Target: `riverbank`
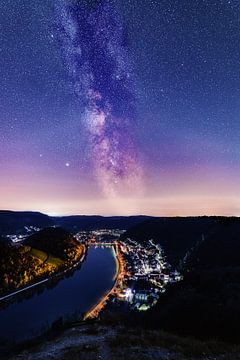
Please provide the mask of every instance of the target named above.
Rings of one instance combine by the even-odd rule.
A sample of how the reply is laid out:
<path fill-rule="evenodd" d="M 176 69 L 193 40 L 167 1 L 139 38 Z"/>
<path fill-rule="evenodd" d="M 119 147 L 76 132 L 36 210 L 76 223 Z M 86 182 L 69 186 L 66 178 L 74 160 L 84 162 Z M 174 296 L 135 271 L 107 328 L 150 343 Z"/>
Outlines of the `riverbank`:
<path fill-rule="evenodd" d="M 70 324 L 78 325 L 83 319 L 84 314 L 92 308 L 114 284 L 113 280 L 116 269 L 114 255 L 111 249 L 103 248 L 95 248 L 91 246 L 87 250 L 87 254 L 82 264 L 65 274 L 60 278 L 41 284 L 37 287 L 21 293 L 13 297 L 13 301 L 8 300 L 2 307 L 0 311 L 0 344 L 10 344 L 19 344 L 27 340 L 36 338 L 40 335 L 46 333 L 56 326 L 62 327 L 72 325 Z"/>
<path fill-rule="evenodd" d="M 100 315 L 99 314 L 104 308 L 110 296 L 117 293 L 118 287 L 122 285 L 122 282 L 124 274 L 124 264 L 122 258 L 121 260 L 121 256 L 118 243 L 116 241 L 113 246 L 113 250 L 116 263 L 116 267 L 115 280 L 113 286 L 100 300 L 93 308 L 84 315 L 83 320 L 87 320 L 96 318 Z"/>
<path fill-rule="evenodd" d="M 41 285 L 48 282 L 52 281 L 65 275 L 81 264 L 84 260 L 86 256 L 87 250 L 86 246 L 85 245 L 81 245 L 83 246 L 83 250 L 81 256 L 81 258 L 72 266 L 71 267 L 60 272 L 58 272 L 50 277 L 34 283 L 30 285 L 26 286 L 21 289 L 15 291 L 0 297 L 0 306 L 2 301 L 3 302 L 12 298 L 15 296 L 16 296 L 31 289 L 36 288 Z"/>

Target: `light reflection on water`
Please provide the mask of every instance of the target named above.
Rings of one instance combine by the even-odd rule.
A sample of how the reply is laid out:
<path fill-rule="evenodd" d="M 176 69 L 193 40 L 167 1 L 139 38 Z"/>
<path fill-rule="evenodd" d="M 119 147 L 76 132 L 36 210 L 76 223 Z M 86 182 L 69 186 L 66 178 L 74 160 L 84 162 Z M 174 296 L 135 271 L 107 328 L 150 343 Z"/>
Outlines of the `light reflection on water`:
<path fill-rule="evenodd" d="M 116 260 L 112 248 L 89 247 L 87 258 L 80 268 L 75 271 L 72 276 L 64 278 L 53 288 L 47 289 L 45 287 L 42 293 L 35 292 L 32 297 L 21 302 L 10 304 L 7 308 L 0 311 L 0 338 L 12 340 L 22 340 L 41 333 L 45 329 L 49 328 L 54 321 L 61 317 L 67 320 L 75 320 L 95 305 L 98 301 L 113 285 L 116 274 Z"/>

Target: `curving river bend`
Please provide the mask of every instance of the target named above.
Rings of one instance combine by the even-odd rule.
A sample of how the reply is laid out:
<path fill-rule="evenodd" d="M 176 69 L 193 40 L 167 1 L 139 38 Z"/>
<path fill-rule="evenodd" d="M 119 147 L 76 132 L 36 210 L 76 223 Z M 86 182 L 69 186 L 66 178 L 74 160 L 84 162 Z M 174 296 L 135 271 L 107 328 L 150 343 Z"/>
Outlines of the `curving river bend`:
<path fill-rule="evenodd" d="M 116 262 L 115 255 L 112 248 L 103 248 L 90 246 L 88 250 L 87 256 L 81 267 L 74 272 L 72 276 L 63 278 L 54 288 L 46 288 L 39 294 L 35 293 L 31 298 L 16 302 L 4 309 L 0 310 L 0 339 L 10 340 L 18 341 L 33 337 L 41 334 L 45 329 L 50 327 L 52 323 L 61 317 L 66 320 L 75 320 L 83 314 L 91 309 L 100 300 L 102 296 L 112 288 L 116 274 Z"/>

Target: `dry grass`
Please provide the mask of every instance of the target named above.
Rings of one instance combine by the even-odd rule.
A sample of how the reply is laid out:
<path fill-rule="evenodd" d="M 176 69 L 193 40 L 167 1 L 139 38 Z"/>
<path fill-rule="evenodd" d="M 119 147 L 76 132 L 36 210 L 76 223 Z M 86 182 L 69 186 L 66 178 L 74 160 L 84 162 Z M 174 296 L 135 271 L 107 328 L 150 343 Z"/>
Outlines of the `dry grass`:
<path fill-rule="evenodd" d="M 92 359 L 93 357 L 96 353 L 98 349 L 98 346 L 93 344 L 89 345 L 84 345 L 73 347 L 68 347 L 63 350 L 65 351 L 62 351 L 61 358 L 63 360 L 82 360 Z"/>
<path fill-rule="evenodd" d="M 47 253 L 44 252 L 34 248 L 31 248 L 30 252 L 28 253 L 32 256 L 42 261 L 42 262 L 46 261 L 47 257 L 48 257 Z"/>
<path fill-rule="evenodd" d="M 59 258 L 54 257 L 51 255 L 50 255 L 47 261 L 47 263 L 53 266 L 58 267 L 62 265 L 63 263 L 64 265 L 64 261 Z"/>
<path fill-rule="evenodd" d="M 98 327 L 93 325 L 91 326 L 90 326 L 86 329 L 85 329 L 81 332 L 85 335 L 87 335 L 94 336 L 99 335 L 100 331 Z M 103 333 L 102 331 L 101 329 L 101 333 Z"/>
<path fill-rule="evenodd" d="M 94 326 L 78 329 L 68 330 L 63 337 L 58 340 L 56 346 L 56 339 L 52 339 L 51 344 L 48 344 L 47 350 L 43 343 L 35 349 L 31 349 L 26 358 L 31 359 L 36 355 L 36 359 L 49 359 L 45 356 L 49 351 L 50 358 L 54 360 L 94 360 L 98 359 L 111 360 L 167 360 L 230 360 L 240 360 L 240 346 L 231 346 L 215 341 L 201 341 L 194 339 L 181 337 L 157 330 L 131 329 L 124 327 L 113 328 L 96 324 Z M 23 359 L 22 355 L 27 352 L 19 354 L 10 360 Z"/>
<path fill-rule="evenodd" d="M 33 248 L 32 247 L 29 253 L 32 256 L 38 259 L 43 262 L 47 262 L 45 263 L 48 264 L 57 268 L 63 264 L 64 264 L 64 261 L 59 258 L 55 257 L 51 255 L 47 256 L 49 255 L 47 253 L 37 249 Z"/>
<path fill-rule="evenodd" d="M 231 346 L 221 342 L 212 340 L 213 341 L 202 341 L 187 337 L 181 337 L 161 331 L 149 331 L 141 329 L 135 329 L 129 330 L 125 329 L 117 334 L 116 336 L 108 338 L 108 344 L 112 349 L 123 348 L 142 348 L 149 349 L 154 347 L 168 349 L 174 352 L 179 353 L 187 357 L 195 357 L 199 358 L 209 356 L 216 356 L 224 354 L 224 359 L 231 360 L 236 360 L 240 359 L 240 346 Z"/>

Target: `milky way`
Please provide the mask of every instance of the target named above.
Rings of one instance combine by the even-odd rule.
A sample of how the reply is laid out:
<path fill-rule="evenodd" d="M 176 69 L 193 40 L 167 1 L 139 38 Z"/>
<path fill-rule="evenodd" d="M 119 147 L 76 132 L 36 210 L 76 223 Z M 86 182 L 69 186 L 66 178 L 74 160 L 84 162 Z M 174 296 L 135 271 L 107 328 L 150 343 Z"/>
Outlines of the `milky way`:
<path fill-rule="evenodd" d="M 159 216 L 194 215 L 240 215 L 240 43 L 239 0 L 140 0 L 85 1 L 61 0 L 22 1 L 5 0 L 0 2 L 0 174 L 0 209 L 35 210 L 59 215 L 72 214 L 129 215 L 140 213 Z M 139 161 L 135 158 L 139 158 L 143 174 L 144 191 L 134 191 L 141 179 Z"/>
<path fill-rule="evenodd" d="M 129 188 L 139 186 L 141 170 L 137 160 L 131 133 L 131 125 L 135 118 L 135 100 L 132 70 L 124 44 L 123 29 L 118 13 L 110 1 L 103 0 L 95 1 L 64 1 L 57 4 L 57 28 L 64 61 L 71 79 L 74 91 L 84 109 L 83 123 L 87 128 L 96 175 L 104 192 L 109 195 L 115 195 Z"/>

